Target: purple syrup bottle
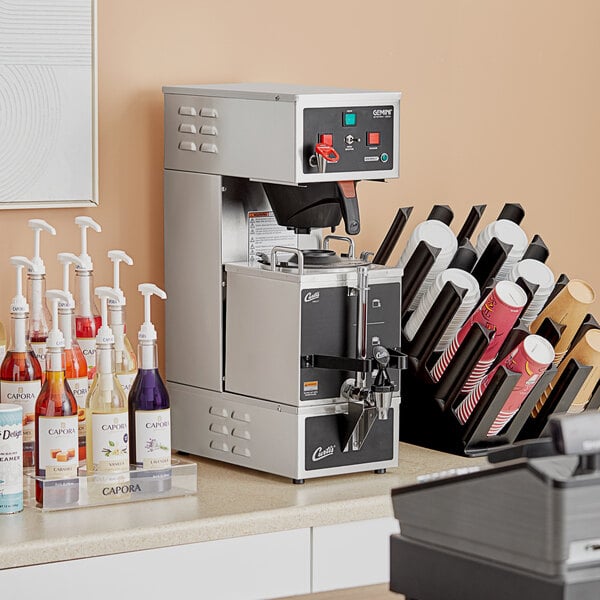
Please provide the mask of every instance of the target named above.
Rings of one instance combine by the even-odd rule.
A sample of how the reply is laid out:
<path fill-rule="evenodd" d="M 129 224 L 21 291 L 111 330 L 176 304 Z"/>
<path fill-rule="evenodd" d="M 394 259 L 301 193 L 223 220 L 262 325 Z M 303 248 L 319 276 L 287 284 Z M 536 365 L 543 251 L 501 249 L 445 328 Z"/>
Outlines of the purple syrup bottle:
<path fill-rule="evenodd" d="M 146 283 L 137 287 L 144 297 L 144 310 L 145 318 L 138 335 L 138 373 L 131 387 L 128 400 L 129 410 L 130 454 L 132 464 L 140 468 L 136 473 L 135 479 L 143 492 L 163 492 L 171 489 L 171 432 L 169 395 L 158 371 L 157 334 L 150 318 L 150 299 L 153 294 L 166 300 L 166 293 L 155 285 Z"/>

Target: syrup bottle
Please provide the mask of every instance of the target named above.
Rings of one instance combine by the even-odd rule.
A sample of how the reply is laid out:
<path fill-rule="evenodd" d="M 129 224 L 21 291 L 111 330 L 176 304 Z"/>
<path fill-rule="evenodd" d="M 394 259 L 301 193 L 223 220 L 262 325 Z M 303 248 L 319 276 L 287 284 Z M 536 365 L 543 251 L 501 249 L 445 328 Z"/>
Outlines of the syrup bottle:
<path fill-rule="evenodd" d="M 171 445 L 170 406 L 168 393 L 158 370 L 157 335 L 150 314 L 152 294 L 166 300 L 166 293 L 153 284 L 146 283 L 138 285 L 138 290 L 144 298 L 144 322 L 139 331 L 138 338 L 139 342 L 138 351 L 139 370 L 129 395 L 129 426 L 131 434 L 131 463 L 151 471 L 151 482 L 147 482 L 145 490 L 150 484 L 152 491 L 164 491 L 170 488 Z"/>
<path fill-rule="evenodd" d="M 101 299 L 102 323 L 97 336 L 97 369 L 86 400 L 86 459 L 88 475 L 103 474 L 96 481 L 103 487 L 96 492 L 115 500 L 120 495 L 128 495 L 129 467 L 129 443 L 127 398 L 116 376 L 115 367 L 114 336 L 107 322 L 107 305 L 108 297 L 119 301 L 119 296 L 110 287 L 97 287 L 94 292 Z"/>
<path fill-rule="evenodd" d="M 108 256 L 113 263 L 113 291 L 119 296 L 120 300 L 116 301 L 110 298 L 108 300 L 108 323 L 113 333 L 115 340 L 115 364 L 116 374 L 127 396 L 137 373 L 137 362 L 136 357 L 126 333 L 125 314 L 126 299 L 120 287 L 120 263 L 123 262 L 131 266 L 134 262 L 126 253 L 120 250 L 113 250 L 108 252 Z"/>
<path fill-rule="evenodd" d="M 79 258 L 82 266 L 76 266 L 75 273 L 75 309 L 76 337 L 86 359 L 88 370 L 88 379 L 93 379 L 96 363 L 96 336 L 102 324 L 101 318 L 93 298 L 93 264 L 90 256 L 87 252 L 87 231 L 89 227 L 97 232 L 101 231 L 101 226 L 89 217 L 81 216 L 75 218 L 75 223 L 81 228 L 81 251 Z"/>
<path fill-rule="evenodd" d="M 65 371 L 68 384 L 77 402 L 78 408 L 78 459 L 80 464 L 86 460 L 86 433 L 85 406 L 89 385 L 87 364 L 85 358 L 76 338 L 75 323 L 75 303 L 69 288 L 69 268 L 71 264 L 82 267 L 80 259 L 72 253 L 60 253 L 56 256 L 63 267 L 63 285 L 64 299 L 58 304 L 58 325 L 64 337 Z"/>
<path fill-rule="evenodd" d="M 61 485 L 54 485 L 45 490 L 41 480 L 36 480 L 36 501 L 44 506 L 44 492 L 53 504 L 68 505 L 78 501 L 78 481 L 77 477 L 78 457 L 78 405 L 66 377 L 65 368 L 65 339 L 58 326 L 59 302 L 69 304 L 68 294 L 60 290 L 49 290 L 46 295 L 52 306 L 52 328 L 48 334 L 46 346 L 46 378 L 38 397 L 35 407 L 36 459 L 36 475 L 49 480 L 61 480 Z"/>
<path fill-rule="evenodd" d="M 3 323 L 0 320 L 0 365 L 3 360 L 6 353 L 6 347 L 7 343 L 6 334 L 5 328 Z"/>
<path fill-rule="evenodd" d="M 27 224 L 34 232 L 34 254 L 31 260 L 33 266 L 28 268 L 27 275 L 27 300 L 30 306 L 30 314 L 28 334 L 31 347 L 43 369 L 45 364 L 46 342 L 50 325 L 50 315 L 46 301 L 46 272 L 45 265 L 40 256 L 40 239 L 42 230 L 56 236 L 56 229 L 41 219 L 30 219 Z M 43 372 L 42 381 L 44 376 Z"/>
<path fill-rule="evenodd" d="M 39 362 L 32 350 L 27 339 L 29 307 L 22 291 L 22 273 L 24 267 L 32 268 L 33 264 L 26 257 L 15 256 L 10 259 L 12 265 L 16 266 L 16 294 L 11 303 L 11 331 L 8 349 L 0 368 L 0 401 L 4 403 L 12 403 L 21 405 L 23 409 L 23 467 L 34 467 L 35 455 L 35 404 L 41 388 L 42 370 Z"/>

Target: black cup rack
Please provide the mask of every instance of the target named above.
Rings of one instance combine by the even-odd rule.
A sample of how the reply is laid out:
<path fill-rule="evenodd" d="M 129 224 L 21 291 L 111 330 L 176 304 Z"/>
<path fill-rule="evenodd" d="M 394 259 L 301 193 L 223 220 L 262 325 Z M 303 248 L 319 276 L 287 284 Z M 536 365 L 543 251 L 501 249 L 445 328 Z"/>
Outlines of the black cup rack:
<path fill-rule="evenodd" d="M 462 425 L 454 412 L 466 395 L 461 390 L 469 375 L 480 359 L 489 343 L 491 334 L 479 323 L 472 326 L 439 380 L 433 381 L 430 370 L 440 355 L 435 348 L 460 305 L 466 291 L 451 283 L 446 283 L 412 340 L 402 338 L 402 349 L 407 355 L 407 369 L 403 372 L 400 411 L 400 439 L 405 442 L 462 455 L 477 456 L 548 436 L 548 420 L 550 415 L 567 411 L 592 368 L 572 359 L 564 369 L 538 413 L 533 417 L 533 409 L 556 376 L 557 368 L 552 366 L 543 374 L 527 396 L 517 413 L 498 434 L 487 436 L 490 429 L 521 376 L 501 366 L 496 372 L 466 422 Z M 403 307 L 409 306 L 440 251 L 421 241 L 405 266 L 402 297 Z M 471 272 L 478 281 L 483 299 L 491 288 L 495 275 L 511 249 L 494 238 L 475 265 L 470 259 Z M 497 361 L 501 360 L 528 335 L 529 330 L 517 322 L 499 350 Z M 564 327 L 546 319 L 536 332 L 555 345 Z M 535 236 L 528 249 L 528 257 L 544 261 L 549 253 L 541 237 Z M 507 205 L 500 218 L 509 218 L 519 223 L 523 215 L 520 205 Z M 588 314 L 575 337 L 575 342 L 591 328 L 600 328 L 594 317 Z M 585 410 L 597 410 L 600 406 L 600 386 L 599 384 Z M 520 279 L 517 283 L 523 288 L 530 303 L 537 288 Z M 469 235 L 483 210 L 478 205 L 469 216 Z M 568 277 L 560 275 L 551 298 L 568 282 Z M 458 253 L 472 250 L 467 236 L 461 242 Z M 405 310 L 402 315 L 403 326 L 411 314 Z"/>

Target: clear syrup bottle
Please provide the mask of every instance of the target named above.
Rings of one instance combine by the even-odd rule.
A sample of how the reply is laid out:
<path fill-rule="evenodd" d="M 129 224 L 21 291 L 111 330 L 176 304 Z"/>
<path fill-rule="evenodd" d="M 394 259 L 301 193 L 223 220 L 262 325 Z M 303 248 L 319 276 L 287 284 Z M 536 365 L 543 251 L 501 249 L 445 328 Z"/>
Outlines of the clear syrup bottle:
<path fill-rule="evenodd" d="M 92 485 L 87 484 L 91 496 L 101 495 L 106 501 L 117 500 L 121 497 L 129 496 L 129 434 L 127 397 L 116 376 L 115 367 L 114 335 L 107 324 L 107 303 L 109 298 L 119 300 L 118 296 L 110 287 L 99 287 L 94 290 L 101 301 L 102 323 L 97 336 L 97 368 L 86 401 L 86 456 L 87 474 L 95 476 Z"/>
<path fill-rule="evenodd" d="M 113 263 L 113 291 L 120 297 L 119 301 L 108 298 L 108 323 L 113 333 L 115 340 L 115 367 L 117 377 L 127 395 L 137 375 L 138 365 L 134 351 L 126 333 L 126 326 L 125 313 L 126 299 L 120 287 L 120 264 L 133 265 L 133 259 L 122 250 L 112 250 L 107 253 L 109 258 Z"/>

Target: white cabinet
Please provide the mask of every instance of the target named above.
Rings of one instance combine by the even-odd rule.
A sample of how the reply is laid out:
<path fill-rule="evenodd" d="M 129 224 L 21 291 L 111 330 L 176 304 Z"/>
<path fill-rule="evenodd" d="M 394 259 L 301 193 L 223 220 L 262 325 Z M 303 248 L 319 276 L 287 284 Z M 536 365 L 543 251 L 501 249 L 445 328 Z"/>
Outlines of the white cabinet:
<path fill-rule="evenodd" d="M 258 600 L 310 593 L 310 528 L 301 529 L 164 548 L 4 570 L 0 571 L 0 590 L 20 590 L 29 598 L 40 596 L 59 597 L 63 600 L 105 600 L 110 597 L 161 600 L 168 598 L 183 598 L 209 600 Z"/>
<path fill-rule="evenodd" d="M 313 528 L 312 543 L 312 559 L 313 563 L 312 584 L 312 592 L 318 592 L 342 588 L 372 585 L 389 581 L 389 538 L 391 534 L 399 533 L 399 522 L 391 517 L 364 521 L 353 522 Z"/>
<path fill-rule="evenodd" d="M 286 531 L 103 556 L 10 569 L 0 570 L 0 590 L 27 590 L 26 597 L 46 596 L 59 597 L 63 600 L 105 600 L 110 597 L 162 600 L 166 598 L 184 598 L 203 600 L 264 600 L 341 588 L 365 586 L 389 581 L 389 536 L 399 531 L 398 522 L 392 517 Z"/>

